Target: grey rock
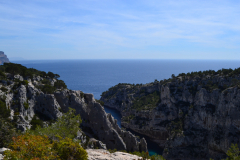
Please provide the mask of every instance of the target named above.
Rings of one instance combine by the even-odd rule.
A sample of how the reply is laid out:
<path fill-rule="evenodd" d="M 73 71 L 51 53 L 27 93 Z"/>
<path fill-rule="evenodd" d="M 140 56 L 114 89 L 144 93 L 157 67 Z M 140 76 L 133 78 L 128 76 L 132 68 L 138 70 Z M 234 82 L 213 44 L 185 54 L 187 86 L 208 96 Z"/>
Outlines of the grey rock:
<path fill-rule="evenodd" d="M 83 121 L 83 125 L 86 127 L 90 128 L 93 132 L 98 137 L 100 141 L 106 144 L 107 148 L 111 149 L 126 150 L 130 150 L 137 151 L 139 150 L 138 145 L 139 147 L 138 141 L 133 137 L 136 137 L 128 133 L 125 133 L 125 134 L 127 138 L 122 138 L 122 134 L 125 132 L 121 130 L 112 116 L 106 113 L 104 109 L 100 104 L 96 102 L 92 94 L 85 93 L 83 99 L 81 96 L 80 91 L 76 91 L 62 90 L 64 91 L 59 91 L 55 93 L 55 96 L 63 112 L 67 112 L 68 108 L 69 107 L 74 108 L 76 111 L 78 115 L 79 113 Z M 132 144 L 126 146 L 127 140 L 131 140 Z M 137 146 L 133 145 L 136 144 Z"/>
<path fill-rule="evenodd" d="M 0 148 L 0 154 L 3 154 L 5 150 L 6 151 L 11 149 L 5 148 Z"/>
<path fill-rule="evenodd" d="M 17 80 L 23 81 L 24 80 L 23 77 L 18 74 L 19 75 L 14 75 L 14 79 L 19 79 Z"/>
<path fill-rule="evenodd" d="M 88 148 L 91 149 L 102 149 L 106 150 L 107 148 L 106 149 L 106 144 L 104 144 L 100 141 L 93 138 L 91 138 L 88 143 Z"/>
<path fill-rule="evenodd" d="M 143 138 L 140 140 L 139 147 L 139 151 L 142 152 L 148 152 L 147 146 L 147 142 L 146 142 L 145 138 Z"/>
<path fill-rule="evenodd" d="M 127 153 L 123 152 L 118 152 L 110 153 L 109 151 L 101 149 L 88 149 L 86 150 L 88 154 L 88 160 L 139 160 L 143 158 L 141 157 Z"/>
<path fill-rule="evenodd" d="M 77 135 L 76 139 L 77 139 L 81 141 L 81 144 L 85 144 L 87 141 L 87 139 L 86 135 L 83 134 L 83 132 L 79 131 L 78 130 Z"/>
<path fill-rule="evenodd" d="M 63 115 L 61 113 L 66 113 L 70 107 L 76 110 L 76 114 L 80 114 L 81 118 L 83 122 L 82 127 L 89 131 L 88 135 L 91 137 L 98 137 L 98 140 L 93 140 L 96 147 L 104 149 L 113 149 L 131 151 L 139 151 L 140 143 L 134 135 L 129 132 L 122 131 L 117 124 L 117 122 L 110 114 L 106 114 L 104 108 L 100 104 L 95 101 L 93 94 L 86 93 L 82 94 L 81 91 L 74 91 L 66 89 L 61 90 L 57 90 L 54 94 L 45 94 L 39 89 L 41 84 L 42 77 L 33 77 L 33 81 L 29 81 L 28 85 L 22 85 L 8 93 L 5 93 L 0 90 L 0 97 L 6 97 L 6 104 L 11 110 L 11 119 L 16 119 L 17 123 L 17 128 L 24 132 L 31 127 L 30 123 L 32 119 L 36 114 L 41 117 L 42 120 L 55 120 Z M 76 138 L 81 140 L 82 144 L 87 143 L 87 137 L 83 133 L 79 132 Z M 13 78 L 22 80 L 24 79 L 28 79 L 28 77 L 22 77 L 19 75 L 15 75 Z M 14 84 L 11 84 L 6 86 L 9 90 L 13 88 Z M 53 86 L 56 80 L 49 79 Z"/>
<path fill-rule="evenodd" d="M 3 160 L 4 158 L 3 153 L 4 155 L 4 151 L 11 150 L 7 148 L 0 148 L 0 160 Z"/>
<path fill-rule="evenodd" d="M 167 83 L 164 81 L 158 84 L 155 83 L 143 85 L 137 85 L 133 86 L 127 85 L 116 86 L 104 93 L 100 100 L 101 100 L 108 106 L 116 109 L 122 113 L 122 126 L 129 128 L 141 134 L 148 136 L 161 146 L 164 150 L 164 154 L 165 158 L 170 160 L 176 158 L 184 160 L 187 159 L 210 159 L 208 158 L 221 159 L 226 158 L 226 153 L 232 143 L 240 145 L 240 135 L 239 137 L 240 127 L 239 107 L 240 101 L 240 89 L 237 87 L 232 87 L 232 77 L 210 76 L 201 77 L 187 77 L 176 80 Z M 143 110 L 138 110 L 131 108 L 137 98 L 153 93 L 156 91 L 159 93 L 159 102 L 154 109 Z M 219 87 L 208 91 L 204 86 L 210 83 L 216 83 Z M 234 79 L 240 80 L 240 76 L 235 76 Z M 224 86 L 228 88 L 224 90 L 220 88 Z M 110 120 L 114 127 L 115 122 Z"/>

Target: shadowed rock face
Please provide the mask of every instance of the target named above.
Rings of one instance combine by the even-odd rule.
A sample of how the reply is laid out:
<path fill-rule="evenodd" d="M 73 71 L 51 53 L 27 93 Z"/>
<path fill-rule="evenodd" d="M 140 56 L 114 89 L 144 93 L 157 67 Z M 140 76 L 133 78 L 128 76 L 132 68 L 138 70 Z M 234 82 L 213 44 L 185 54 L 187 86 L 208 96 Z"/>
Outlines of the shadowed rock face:
<path fill-rule="evenodd" d="M 85 128 L 91 130 L 91 134 L 102 142 L 95 141 L 101 144 L 103 143 L 106 144 L 107 149 L 113 149 L 131 151 L 143 151 L 147 152 L 147 145 L 145 140 L 143 139 L 139 142 L 135 136 L 129 132 L 121 130 L 117 124 L 117 121 L 113 118 L 111 114 L 107 114 L 102 106 L 94 100 L 93 94 L 81 93 L 81 91 L 74 91 L 66 89 L 57 90 L 52 94 L 46 94 L 41 91 L 38 86 L 45 85 L 40 82 L 44 79 L 40 77 L 34 77 L 31 79 L 18 75 L 14 75 L 6 74 L 8 78 L 7 83 L 5 79 L 3 84 L 0 80 L 0 87 L 3 86 L 8 90 L 4 91 L 0 90 L 0 96 L 1 98 L 5 97 L 6 106 L 11 109 L 11 117 L 13 120 L 14 114 L 17 119 L 17 128 L 23 131 L 27 129 L 31 128 L 30 122 L 36 113 L 41 116 L 43 120 L 56 120 L 57 118 L 62 116 L 62 114 L 68 111 L 70 107 L 76 110 L 76 114 L 80 114 L 82 121 L 82 126 L 83 132 Z M 21 81 L 26 80 L 28 81 L 28 85 L 21 85 L 16 88 L 15 83 L 17 83 L 16 79 Z M 56 80 L 50 78 L 50 82 L 54 84 Z"/>
<path fill-rule="evenodd" d="M 148 136 L 164 148 L 164 157 L 167 159 L 180 159 L 184 160 L 189 159 L 197 159 L 202 160 L 211 158 L 218 159 L 225 158 L 227 151 L 232 143 L 240 145 L 240 88 L 234 83 L 240 80 L 240 76 L 226 77 L 217 75 L 211 77 L 205 76 L 201 77 L 178 77 L 168 82 L 159 82 L 143 85 L 120 85 L 116 86 L 104 93 L 101 99 L 106 106 L 114 108 L 120 111 L 122 115 L 122 125 L 135 131 Z M 154 98 L 154 92 L 158 92 L 158 103 L 152 108 L 146 103 L 142 105 L 140 109 L 134 108 L 135 104 L 142 100 L 143 103 L 148 101 L 147 96 L 152 94 Z M 206 83 L 218 86 L 211 89 L 204 87 Z M 154 102 L 155 99 L 150 100 Z"/>
<path fill-rule="evenodd" d="M 67 111 L 69 107 L 76 109 L 78 115 L 79 113 L 83 121 L 82 125 L 85 127 L 91 128 L 94 134 L 98 136 L 98 139 L 107 145 L 107 148 L 121 150 L 134 151 L 138 151 L 144 149 L 146 149 L 142 151 L 147 151 L 146 145 L 144 138 L 142 141 L 138 142 L 137 138 L 129 132 L 121 130 L 117 124 L 117 121 L 113 118 L 111 114 L 107 114 L 104 109 L 100 104 L 96 102 L 92 94 L 84 94 L 84 98 L 81 98 L 80 91 L 73 91 L 66 90 L 59 92 L 55 92 L 56 99 L 61 107 L 63 111 Z"/>
<path fill-rule="evenodd" d="M 7 63 L 9 63 L 10 62 L 6 55 L 5 55 L 3 51 L 0 51 L 0 64 Z"/>

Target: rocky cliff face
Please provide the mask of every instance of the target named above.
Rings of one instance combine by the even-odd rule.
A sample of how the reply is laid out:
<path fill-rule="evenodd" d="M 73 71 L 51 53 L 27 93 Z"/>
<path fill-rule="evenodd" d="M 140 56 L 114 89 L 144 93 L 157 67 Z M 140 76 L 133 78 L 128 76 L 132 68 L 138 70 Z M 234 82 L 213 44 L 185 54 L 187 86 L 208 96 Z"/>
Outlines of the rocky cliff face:
<path fill-rule="evenodd" d="M 9 63 L 10 62 L 6 55 L 5 56 L 4 52 L 0 51 L 0 64 L 7 63 Z"/>
<path fill-rule="evenodd" d="M 211 158 L 218 159 L 225 158 L 226 152 L 232 143 L 240 145 L 240 88 L 239 83 L 240 77 L 238 72 L 232 71 L 226 74 L 219 73 L 198 74 L 192 75 L 192 74 L 175 77 L 171 79 L 143 85 L 120 84 L 111 88 L 102 94 L 102 99 L 106 106 L 114 108 L 120 111 L 122 115 L 122 125 L 135 131 L 148 136 L 164 148 L 164 157 L 169 160 L 174 159 L 180 159 L 184 160 L 191 159 L 207 159 Z"/>
<path fill-rule="evenodd" d="M 92 94 L 84 93 L 80 91 L 74 91 L 66 89 L 57 89 L 51 94 L 44 93 L 43 90 L 44 86 L 49 86 L 45 88 L 46 92 L 53 86 L 56 86 L 55 83 L 59 83 L 59 80 L 53 78 L 47 77 L 33 76 L 32 78 L 19 75 L 7 74 L 6 72 L 6 77 L 0 81 L 0 98 L 5 101 L 6 105 L 11 111 L 11 119 L 16 122 L 18 128 L 23 131 L 31 127 L 31 121 L 36 114 L 41 120 L 55 120 L 63 114 L 61 113 L 67 112 L 70 107 L 76 110 L 76 113 L 81 115 L 82 121 L 82 131 L 91 136 L 99 140 L 100 141 L 94 140 L 93 143 L 97 142 L 102 148 L 132 151 L 147 151 L 145 139 L 138 141 L 136 137 L 129 132 L 121 130 L 117 124 L 117 122 L 110 114 L 106 114 L 105 110 L 100 104 L 96 102 Z M 106 148 L 102 143 L 102 142 L 106 144 Z M 82 138 L 80 134 L 78 138 Z"/>

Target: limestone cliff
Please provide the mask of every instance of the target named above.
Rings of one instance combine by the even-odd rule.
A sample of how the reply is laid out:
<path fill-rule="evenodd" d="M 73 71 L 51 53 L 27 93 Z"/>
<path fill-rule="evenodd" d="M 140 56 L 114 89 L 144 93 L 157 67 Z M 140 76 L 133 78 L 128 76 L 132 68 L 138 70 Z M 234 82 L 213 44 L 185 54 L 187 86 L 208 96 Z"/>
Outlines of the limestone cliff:
<path fill-rule="evenodd" d="M 31 127 L 31 121 L 35 115 L 36 116 L 44 121 L 57 119 L 59 117 L 64 113 L 68 111 L 69 107 L 75 109 L 77 114 L 80 114 L 83 122 L 81 127 L 83 132 L 91 138 L 97 138 L 99 141 L 91 139 L 91 142 L 98 143 L 101 148 L 113 149 L 131 151 L 147 151 L 145 139 L 138 141 L 136 137 L 129 132 L 124 131 L 119 128 L 115 119 L 111 115 L 106 113 L 103 107 L 97 102 L 95 100 L 92 94 L 84 93 L 80 91 L 75 91 L 67 89 L 63 81 L 57 79 L 60 75 L 55 75 L 51 72 L 47 74 L 33 69 L 28 69 L 20 65 L 17 65 L 20 73 L 24 71 L 22 75 L 14 74 L 17 71 L 11 68 L 17 68 L 15 64 L 10 63 L 8 64 L 4 64 L 5 70 L 12 73 L 5 73 L 1 72 L 0 77 L 0 99 L 5 101 L 6 105 L 11 111 L 11 119 L 16 123 L 18 128 L 23 131 Z M 78 138 L 84 138 L 85 134 L 83 137 L 80 132 Z M 102 143 L 102 142 L 106 144 L 106 148 Z"/>
<path fill-rule="evenodd" d="M 7 63 L 9 63 L 10 62 L 6 55 L 5 55 L 3 51 L 0 51 L 0 64 Z"/>
<path fill-rule="evenodd" d="M 210 159 L 208 158 L 220 159 L 226 157 L 226 153 L 232 143 L 240 145 L 240 86 L 240 68 L 233 70 L 226 70 L 198 72 L 185 74 L 181 74 L 176 77 L 174 76 L 168 80 L 158 81 L 144 85 L 140 84 L 135 85 L 127 84 L 118 84 L 102 94 L 101 100 L 105 103 L 106 106 L 114 108 L 120 111 L 122 115 L 122 125 L 135 131 L 150 137 L 162 147 L 164 148 L 164 157 L 170 160 L 175 158 L 184 160 L 191 159 Z"/>

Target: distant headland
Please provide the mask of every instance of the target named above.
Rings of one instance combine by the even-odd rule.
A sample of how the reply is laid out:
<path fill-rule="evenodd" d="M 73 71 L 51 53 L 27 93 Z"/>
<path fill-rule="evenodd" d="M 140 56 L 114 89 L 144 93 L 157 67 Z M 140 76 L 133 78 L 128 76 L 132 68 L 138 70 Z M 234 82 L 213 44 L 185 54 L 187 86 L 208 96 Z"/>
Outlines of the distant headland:
<path fill-rule="evenodd" d="M 9 63 L 10 62 L 6 55 L 5 55 L 3 51 L 0 51 L 0 64 L 7 63 Z"/>

